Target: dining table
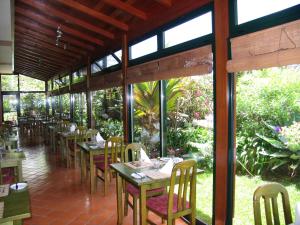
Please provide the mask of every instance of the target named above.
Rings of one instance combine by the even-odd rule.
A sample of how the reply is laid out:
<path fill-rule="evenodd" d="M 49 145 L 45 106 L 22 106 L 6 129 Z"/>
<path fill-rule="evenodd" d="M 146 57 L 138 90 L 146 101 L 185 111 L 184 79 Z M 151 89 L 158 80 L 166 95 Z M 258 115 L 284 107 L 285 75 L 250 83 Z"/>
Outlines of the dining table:
<path fill-rule="evenodd" d="M 0 217 L 0 225 L 21 225 L 23 219 L 31 217 L 30 204 L 29 192 L 27 188 L 23 190 L 14 191 L 16 190 L 9 190 L 9 192 L 7 196 L 0 197 L 0 202 L 4 202 L 3 205 L 3 214 L 1 219 Z"/>
<path fill-rule="evenodd" d="M 155 176 L 159 174 L 158 169 L 151 166 L 142 167 L 138 168 L 138 167 L 131 166 L 127 163 L 115 163 L 110 165 L 111 169 L 113 169 L 116 173 L 116 182 L 117 204 L 117 224 L 120 225 L 123 223 L 123 201 L 122 197 L 123 181 L 124 180 L 129 183 L 138 188 L 140 192 L 139 200 L 140 214 L 140 225 L 147 225 L 146 199 L 146 191 L 152 189 L 163 187 L 165 187 L 169 184 L 170 180 L 170 176 L 160 176 L 162 177 L 157 176 L 157 178 L 153 178 Z M 146 176 L 138 178 L 138 177 L 135 178 L 131 175 L 140 173 L 147 174 L 151 174 L 154 176 L 151 178 L 150 176 Z"/>
<path fill-rule="evenodd" d="M 76 144 L 80 149 L 80 155 L 81 175 L 81 181 L 83 182 L 87 177 L 87 167 L 90 168 L 90 180 L 89 178 L 90 184 L 90 194 L 94 193 L 96 189 L 96 185 L 94 177 L 96 176 L 94 168 L 94 157 L 100 155 L 104 155 L 104 152 L 105 148 L 104 144 L 100 145 L 93 142 L 80 142 Z M 88 160 L 88 164 L 87 166 L 87 162 Z"/>
<path fill-rule="evenodd" d="M 66 164 L 67 168 L 70 168 L 71 164 L 70 153 L 70 147 L 69 145 L 71 141 L 75 141 L 76 137 L 76 132 L 58 132 L 58 134 L 60 137 L 60 141 L 64 143 L 61 143 L 60 145 L 61 159 L 64 161 L 66 161 Z"/>
<path fill-rule="evenodd" d="M 0 156 L 0 167 L 3 168 L 12 168 L 10 167 L 16 168 L 17 172 L 17 182 L 22 182 L 23 180 L 23 179 L 22 160 L 26 159 L 25 153 L 22 151 L 1 151 Z"/>

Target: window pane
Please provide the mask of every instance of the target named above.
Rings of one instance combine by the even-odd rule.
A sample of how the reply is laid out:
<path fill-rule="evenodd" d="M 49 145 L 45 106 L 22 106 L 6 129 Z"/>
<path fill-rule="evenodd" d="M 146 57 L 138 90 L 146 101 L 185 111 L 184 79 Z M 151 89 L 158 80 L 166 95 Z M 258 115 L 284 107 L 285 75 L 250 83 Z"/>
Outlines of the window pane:
<path fill-rule="evenodd" d="M 91 66 L 91 73 L 93 74 L 98 72 L 102 70 L 100 69 L 99 66 L 98 67 L 96 63 L 93 63 Z"/>
<path fill-rule="evenodd" d="M 52 89 L 52 81 L 50 80 L 46 83 L 48 83 L 48 91 L 51 91 Z"/>
<path fill-rule="evenodd" d="M 20 75 L 19 80 L 20 78 L 20 91 L 45 91 L 45 82 L 40 80 L 29 77 L 28 76 Z"/>
<path fill-rule="evenodd" d="M 289 8 L 298 4 L 300 4 L 300 0 L 278 0 L 274 1 L 266 0 L 237 0 L 237 4 L 238 24 L 240 24 L 271 14 Z"/>
<path fill-rule="evenodd" d="M 116 51 L 114 54 L 118 57 L 121 62 L 122 60 L 122 50 L 118 50 L 120 51 Z"/>
<path fill-rule="evenodd" d="M 10 121 L 14 124 L 12 125 L 17 125 L 17 109 L 18 103 L 17 96 L 15 95 L 5 95 L 1 96 L 3 97 L 3 115 L 4 121 Z"/>
<path fill-rule="evenodd" d="M 1 81 L 2 91 L 18 91 L 18 75 L 1 75 Z"/>
<path fill-rule="evenodd" d="M 165 48 L 173 46 L 193 39 L 212 33 L 212 18 L 211 11 L 207 13 L 202 15 L 175 27 L 164 32 L 164 46 Z"/>
<path fill-rule="evenodd" d="M 149 54 L 154 52 L 157 51 L 157 36 L 153 36 L 153 37 L 147 39 L 130 47 L 131 49 L 131 59 L 133 59 Z"/>
<path fill-rule="evenodd" d="M 73 83 L 81 82 L 82 81 L 86 79 L 87 71 L 87 67 L 85 67 L 83 68 L 78 71 L 73 72 L 72 76 L 73 78 Z"/>
<path fill-rule="evenodd" d="M 198 161 L 198 168 L 205 171 L 197 176 L 197 212 L 196 217 L 208 224 L 212 224 L 213 192 L 213 74 L 188 77 L 184 77 L 177 79 L 173 79 L 166 81 L 167 123 L 167 154 L 171 156 L 181 157 L 194 158 Z"/>
<path fill-rule="evenodd" d="M 142 142 L 146 146 L 149 153 L 151 157 L 158 157 L 159 155 L 160 127 L 159 114 L 159 84 L 158 80 L 153 82 L 146 82 L 142 83 L 134 84 L 133 99 L 134 97 L 134 142 Z"/>
<path fill-rule="evenodd" d="M 111 55 L 108 55 L 106 59 L 107 59 L 107 67 L 113 66 L 114 65 L 119 64 L 117 60 Z"/>
<path fill-rule="evenodd" d="M 60 82 L 58 78 L 54 78 L 53 81 L 53 90 L 57 90 L 59 88 L 59 84 Z"/>
<path fill-rule="evenodd" d="M 299 167 L 296 166 L 299 161 L 299 157 L 292 157 L 300 153 L 300 141 L 299 137 L 300 131 L 300 65 L 294 65 L 285 67 L 271 68 L 238 73 L 236 85 L 236 156 L 237 162 L 236 166 L 235 187 L 235 215 L 233 224 L 237 225 L 242 224 L 254 224 L 253 209 L 253 192 L 261 185 L 272 182 L 276 182 L 282 184 L 288 190 L 292 216 L 295 219 L 295 210 L 296 202 L 300 202 L 299 176 L 300 178 Z M 277 200 L 278 204 L 280 222 L 277 224 L 286 224 L 284 220 L 281 198 L 278 196 Z M 263 204 L 261 205 L 262 217 L 265 218 L 264 208 Z"/>
<path fill-rule="evenodd" d="M 95 127 L 100 131 L 101 135 L 105 138 L 112 136 L 123 136 L 123 129 L 122 106 L 123 105 L 122 98 L 122 87 L 109 88 L 111 89 L 100 90 L 93 92 L 92 107 L 92 115 L 95 122 Z"/>
<path fill-rule="evenodd" d="M 45 115 L 46 111 L 46 106 L 45 108 L 46 100 L 46 95 L 43 93 L 21 93 L 20 96 L 21 105 L 20 103 L 21 115 L 24 116 L 34 116 Z"/>
<path fill-rule="evenodd" d="M 53 108 L 52 109 L 55 117 L 59 118 L 60 116 L 60 109 L 59 96 L 53 96 L 52 99 L 52 104 Z"/>
<path fill-rule="evenodd" d="M 70 117 L 70 94 L 68 93 L 69 94 L 64 94 L 59 97 L 61 97 L 62 107 L 62 118 L 67 119 L 71 118 Z"/>
<path fill-rule="evenodd" d="M 60 81 L 60 87 L 64 87 L 69 85 L 70 83 L 70 79 L 69 75 L 67 75 L 65 76 L 60 78 L 61 83 Z"/>
<path fill-rule="evenodd" d="M 84 93 L 78 93 L 74 94 L 72 99 L 74 103 L 74 122 L 78 124 L 76 125 L 81 125 L 86 126 L 87 124 L 87 109 L 86 98 L 86 94 Z"/>

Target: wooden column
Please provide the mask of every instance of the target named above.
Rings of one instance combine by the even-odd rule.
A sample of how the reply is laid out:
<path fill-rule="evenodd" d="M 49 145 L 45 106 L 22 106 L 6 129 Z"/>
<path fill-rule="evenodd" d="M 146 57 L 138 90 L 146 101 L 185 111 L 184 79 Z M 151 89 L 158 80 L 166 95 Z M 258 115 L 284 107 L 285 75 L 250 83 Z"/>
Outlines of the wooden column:
<path fill-rule="evenodd" d="M 86 90 L 86 94 L 87 112 L 87 124 L 88 128 L 94 128 L 96 123 L 92 122 L 92 110 L 91 93 L 90 89 L 91 71 L 91 66 L 90 57 L 88 57 L 87 62 L 87 75 Z"/>
<path fill-rule="evenodd" d="M 3 112 L 5 111 L 3 111 L 2 96 L 2 90 L 1 77 L 1 73 L 0 75 L 0 126 L 3 122 L 3 115 L 4 117 Z"/>
<path fill-rule="evenodd" d="M 127 143 L 128 143 L 129 129 L 128 123 L 129 119 L 128 108 L 129 101 L 128 96 L 128 87 L 127 78 L 128 58 L 128 39 L 127 34 L 124 34 L 122 38 L 122 77 L 123 97 L 123 124 L 124 142 Z"/>
<path fill-rule="evenodd" d="M 228 80 L 228 76 L 226 68 L 226 64 L 228 59 L 228 42 L 227 42 L 229 34 L 229 21 L 228 0 L 215 0 L 214 3 L 215 27 L 215 56 L 216 90 L 216 128 L 216 149 L 215 156 L 216 168 L 215 191 L 215 205 L 214 209 L 215 215 L 215 225 L 222 225 L 226 224 L 227 200 L 228 156 L 228 113 L 229 107 Z"/>
<path fill-rule="evenodd" d="M 49 101 L 48 100 L 49 98 L 48 89 L 49 91 L 48 82 L 47 80 L 45 83 L 45 90 L 46 104 L 46 115 L 48 118 L 49 114 Z"/>

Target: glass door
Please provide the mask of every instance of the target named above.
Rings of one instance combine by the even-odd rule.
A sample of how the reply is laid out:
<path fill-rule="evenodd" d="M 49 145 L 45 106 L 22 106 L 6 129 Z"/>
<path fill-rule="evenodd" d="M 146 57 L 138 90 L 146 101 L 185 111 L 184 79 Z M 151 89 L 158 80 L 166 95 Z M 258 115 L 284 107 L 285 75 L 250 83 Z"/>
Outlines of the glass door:
<path fill-rule="evenodd" d="M 3 119 L 6 123 L 7 121 L 11 122 L 13 125 L 17 125 L 18 111 L 18 99 L 16 94 L 4 94 L 2 98 L 3 115 Z"/>

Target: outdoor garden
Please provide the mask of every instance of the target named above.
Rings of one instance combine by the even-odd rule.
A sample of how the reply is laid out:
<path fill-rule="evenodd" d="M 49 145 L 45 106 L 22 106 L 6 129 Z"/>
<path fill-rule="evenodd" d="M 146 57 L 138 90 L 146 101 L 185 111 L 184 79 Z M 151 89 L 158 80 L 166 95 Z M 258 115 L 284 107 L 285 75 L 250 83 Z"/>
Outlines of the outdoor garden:
<path fill-rule="evenodd" d="M 289 66 L 287 67 L 266 69 L 236 74 L 236 165 L 234 213 L 234 224 L 248 225 L 253 223 L 252 196 L 256 188 L 263 183 L 274 181 L 281 183 L 287 188 L 290 195 L 291 207 L 294 208 L 295 203 L 300 200 L 300 164 L 300 66 Z M 164 81 L 166 102 L 166 127 L 165 127 L 167 155 L 172 156 L 184 156 L 193 157 L 198 160 L 198 167 L 205 171 L 197 176 L 197 217 L 211 225 L 213 201 L 213 89 L 213 74 L 208 74 L 200 76 L 186 77 Z M 158 81 L 133 84 L 133 119 L 134 141 L 140 141 L 144 143 L 151 156 L 157 156 L 159 152 L 160 119 L 159 96 L 160 85 Z M 114 135 L 122 135 L 122 88 L 112 88 L 93 92 L 93 116 L 96 126 L 105 138 Z"/>

